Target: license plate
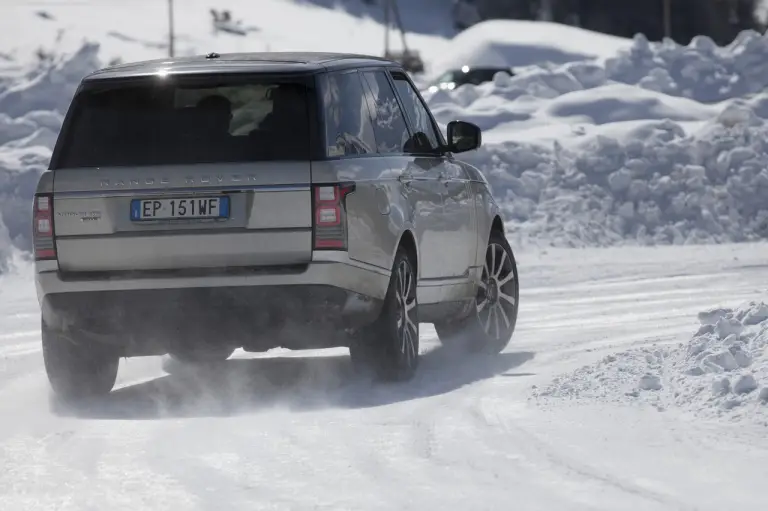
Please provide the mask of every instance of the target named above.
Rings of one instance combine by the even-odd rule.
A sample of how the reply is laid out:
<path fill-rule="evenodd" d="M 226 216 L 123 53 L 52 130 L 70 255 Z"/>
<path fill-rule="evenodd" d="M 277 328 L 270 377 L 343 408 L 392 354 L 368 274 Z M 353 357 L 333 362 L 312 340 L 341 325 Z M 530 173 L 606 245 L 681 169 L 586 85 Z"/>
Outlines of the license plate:
<path fill-rule="evenodd" d="M 171 198 L 167 199 L 136 199 L 131 201 L 131 209 L 130 213 L 132 221 L 153 220 L 184 219 L 229 218 L 229 197 L 223 196 L 218 197 Z"/>

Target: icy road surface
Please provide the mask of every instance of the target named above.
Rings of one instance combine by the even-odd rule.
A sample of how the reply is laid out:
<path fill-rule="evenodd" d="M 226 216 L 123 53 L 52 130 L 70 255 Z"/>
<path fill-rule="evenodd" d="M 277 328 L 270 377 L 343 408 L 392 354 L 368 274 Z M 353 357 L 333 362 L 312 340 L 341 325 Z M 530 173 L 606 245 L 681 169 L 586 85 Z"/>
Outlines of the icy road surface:
<path fill-rule="evenodd" d="M 523 298 L 518 331 L 508 350 L 496 358 L 463 359 L 439 347 L 432 328 L 422 328 L 422 367 L 415 381 L 405 385 L 375 386 L 352 375 L 345 349 L 322 352 L 273 352 L 255 356 L 238 352 L 217 375 L 195 374 L 164 366 L 161 358 L 123 360 L 117 389 L 107 400 L 74 412 L 51 407 L 41 359 L 37 307 L 29 271 L 0 279 L 0 510 L 331 509 L 556 510 L 765 509 L 764 482 L 768 473 L 768 441 L 764 427 L 702 421 L 676 411 L 568 402 L 546 411 L 528 400 L 533 385 L 546 385 L 554 376 L 592 362 L 610 352 L 644 344 L 686 341 L 697 328 L 696 312 L 709 307 L 765 298 L 768 285 L 768 246 L 764 245 L 532 251 L 518 254 Z"/>

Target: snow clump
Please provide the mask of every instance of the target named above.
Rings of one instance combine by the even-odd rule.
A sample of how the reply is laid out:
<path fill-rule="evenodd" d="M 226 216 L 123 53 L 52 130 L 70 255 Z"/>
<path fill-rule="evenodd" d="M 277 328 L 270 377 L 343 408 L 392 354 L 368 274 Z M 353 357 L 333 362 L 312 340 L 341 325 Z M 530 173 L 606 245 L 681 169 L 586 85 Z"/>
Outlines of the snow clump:
<path fill-rule="evenodd" d="M 534 390 L 533 398 L 542 403 L 565 399 L 577 402 L 592 401 L 651 405 L 660 410 L 676 409 L 707 417 L 720 417 L 736 421 L 749 420 L 768 424 L 768 305 L 763 302 L 750 302 L 734 309 L 720 308 L 703 311 L 699 314 L 700 327 L 687 343 L 676 346 L 652 346 L 609 355 L 594 364 L 556 378 L 548 387 Z"/>

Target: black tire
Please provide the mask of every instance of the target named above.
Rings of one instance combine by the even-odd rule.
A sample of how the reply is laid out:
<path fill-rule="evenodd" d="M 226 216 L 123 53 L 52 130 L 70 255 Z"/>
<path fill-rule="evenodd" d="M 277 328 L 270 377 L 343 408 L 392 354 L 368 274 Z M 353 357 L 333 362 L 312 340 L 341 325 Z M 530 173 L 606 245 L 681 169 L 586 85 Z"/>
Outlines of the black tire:
<path fill-rule="evenodd" d="M 486 258 L 474 309 L 470 315 L 460 320 L 453 322 L 436 323 L 435 328 L 441 342 L 447 346 L 457 346 L 475 352 L 499 353 L 507 346 L 515 330 L 519 306 L 519 283 L 516 263 L 512 250 L 503 234 L 492 230 L 486 252 Z"/>
<path fill-rule="evenodd" d="M 397 251 L 388 288 L 380 315 L 375 322 L 357 334 L 350 346 L 350 354 L 354 365 L 358 367 L 372 368 L 380 379 L 387 381 L 406 381 L 412 379 L 418 367 L 419 357 L 419 336 L 418 305 L 416 293 L 417 279 L 413 257 L 402 247 Z"/>
<path fill-rule="evenodd" d="M 52 389 L 57 396 L 68 401 L 74 401 L 106 395 L 111 391 L 116 381 L 119 364 L 119 353 L 114 348 L 96 343 L 77 344 L 59 332 L 49 327 L 41 321 L 42 346 L 45 369 Z"/>

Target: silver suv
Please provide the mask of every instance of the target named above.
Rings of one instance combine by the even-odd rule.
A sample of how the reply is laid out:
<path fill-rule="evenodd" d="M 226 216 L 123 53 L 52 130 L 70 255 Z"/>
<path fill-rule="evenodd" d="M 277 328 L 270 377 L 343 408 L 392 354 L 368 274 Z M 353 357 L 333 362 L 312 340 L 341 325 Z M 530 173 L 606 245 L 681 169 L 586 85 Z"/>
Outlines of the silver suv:
<path fill-rule="evenodd" d="M 434 323 L 441 341 L 475 349 L 501 351 L 514 331 L 518 307 L 517 271 L 498 208 L 480 171 L 453 156 L 480 146 L 480 130 L 473 124 L 457 121 L 447 124 L 447 142 L 407 74 L 396 63 L 368 56 L 316 53 L 261 53 L 204 56 L 118 65 L 84 77 L 68 112 L 47 172 L 39 180 L 33 208 L 37 290 L 42 312 L 42 341 L 46 370 L 54 392 L 63 397 L 80 398 L 109 392 L 114 385 L 120 357 L 170 354 L 178 360 L 193 363 L 224 361 L 238 348 L 260 352 L 276 347 L 301 349 L 348 346 L 354 363 L 370 368 L 386 381 L 412 378 L 419 361 L 419 322 Z"/>

